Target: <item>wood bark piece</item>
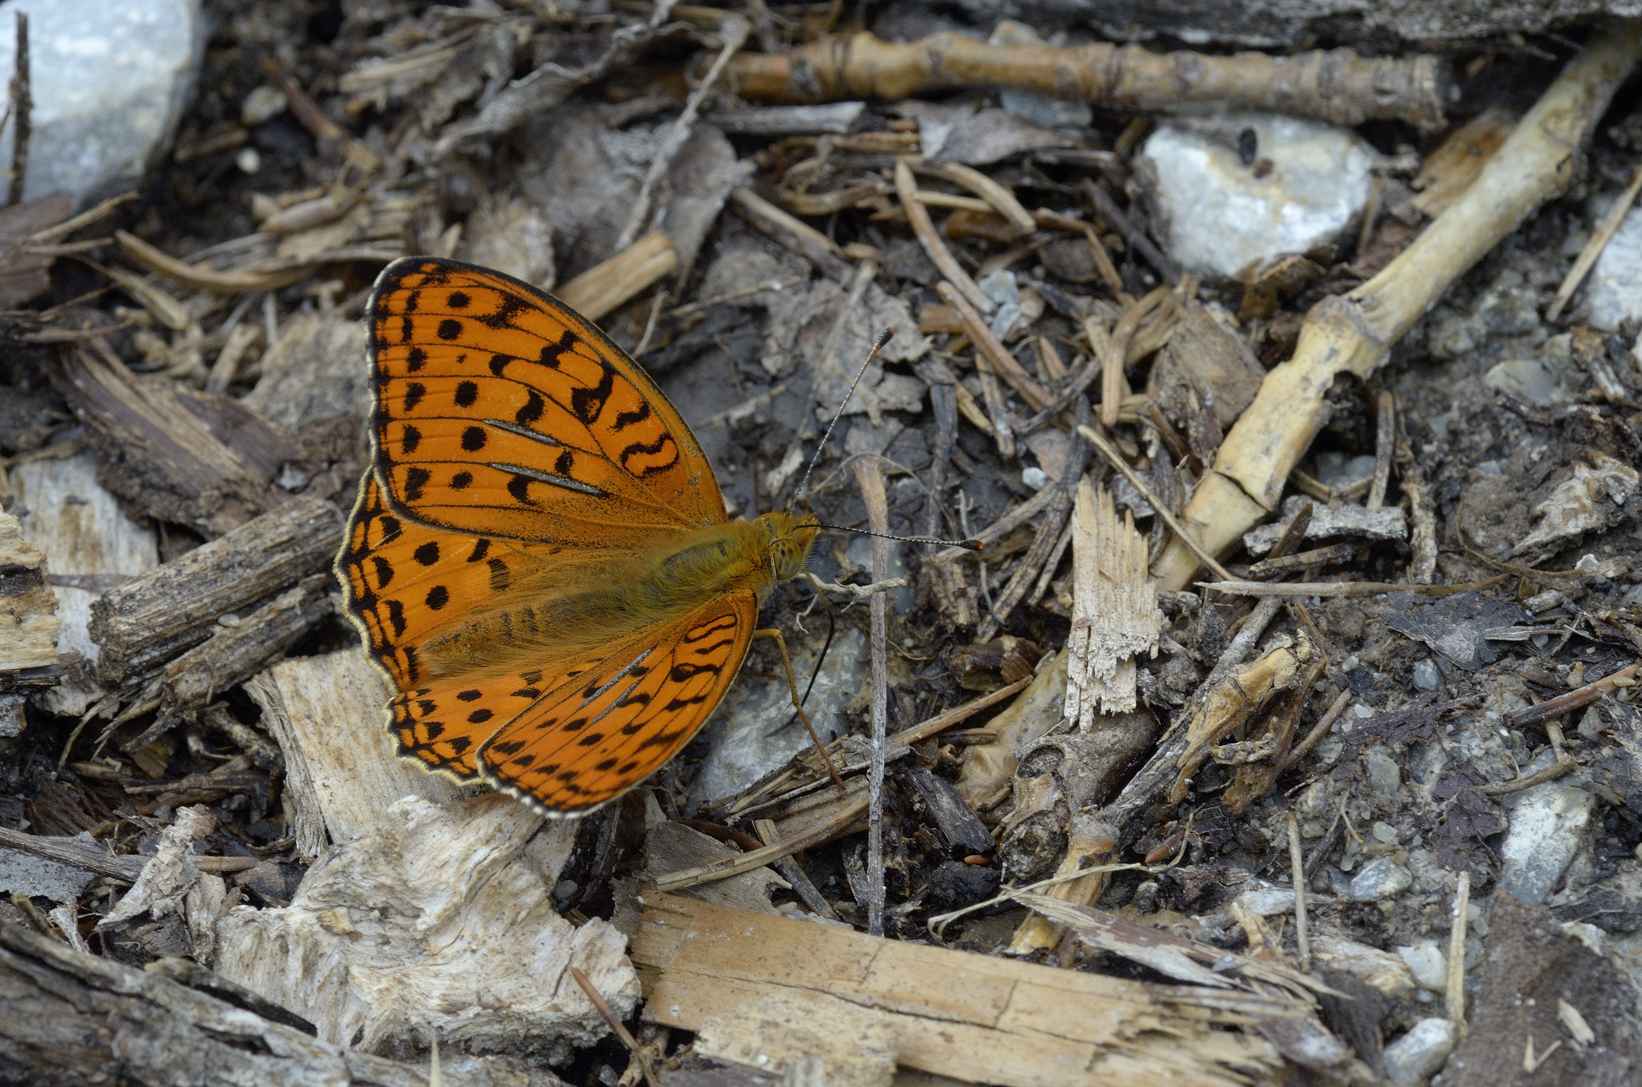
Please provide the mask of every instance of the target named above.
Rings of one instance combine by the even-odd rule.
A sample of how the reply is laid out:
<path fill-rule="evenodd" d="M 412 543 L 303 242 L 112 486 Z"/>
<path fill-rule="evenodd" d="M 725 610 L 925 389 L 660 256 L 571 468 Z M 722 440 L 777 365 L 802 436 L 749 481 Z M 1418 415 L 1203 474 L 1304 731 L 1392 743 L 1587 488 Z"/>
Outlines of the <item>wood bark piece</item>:
<path fill-rule="evenodd" d="M 202 709 L 220 693 L 243 682 L 290 647 L 301 635 L 334 612 L 329 594 L 333 583 L 330 573 L 314 574 L 232 623 L 220 622 L 210 638 L 171 661 L 143 695 L 122 716 L 129 718 L 136 711 L 158 706 L 160 716 L 149 728 L 121 745 L 125 751 L 138 751 L 174 725 L 178 716 Z"/>
<path fill-rule="evenodd" d="M 562 1056 L 605 1035 L 606 1026 L 567 970 L 572 963 L 582 969 L 620 1017 L 630 1012 L 638 997 L 638 981 L 623 953 L 624 938 L 599 918 L 577 928 L 555 913 L 551 890 L 574 842 L 575 822 L 548 822 L 511 798 L 491 793 L 464 800 L 458 788 L 397 757 L 386 721 L 386 684 L 360 649 L 285 661 L 246 684 L 286 756 L 291 785 L 285 806 L 291 814 L 300 853 L 319 856 L 285 909 L 233 909 L 214 923 L 218 972 L 287 1007 L 300 1007 L 326 1040 L 356 1042 L 364 1050 L 388 1043 L 418 1044 L 431 1035 L 481 1053 L 529 1046 Z"/>
<path fill-rule="evenodd" d="M 716 907 L 674 896 L 650 895 L 632 947 L 645 979 L 647 1019 L 698 1032 L 713 1023 L 718 1047 L 728 1047 L 739 1020 L 742 1040 L 763 1040 L 770 1064 L 790 1065 L 806 1055 L 802 1040 L 760 1033 L 757 1010 L 776 1001 L 813 1032 L 854 1036 L 866 1021 L 886 1026 L 899 1068 L 940 1074 L 966 1082 L 1049 1087 L 1096 1082 L 1217 1085 L 1274 1083 L 1283 1064 L 1274 1045 L 1240 1027 L 1278 1014 L 1271 998 L 1123 980 L 867 936 L 843 928 Z"/>
<path fill-rule="evenodd" d="M 1283 536 L 1288 520 L 1298 515 L 1299 510 L 1309 507 L 1312 512 L 1299 537 L 1307 543 L 1343 537 L 1386 542 L 1402 542 L 1408 535 L 1407 517 L 1401 507 L 1370 508 L 1350 503 L 1316 503 L 1303 496 L 1295 496 L 1284 503 L 1281 515 L 1285 523 L 1261 525 L 1244 534 L 1243 545 L 1250 555 L 1258 557 L 1268 555 Z"/>
<path fill-rule="evenodd" d="M 1166 54 L 1139 47 L 1096 43 L 1071 47 L 989 44 L 958 33 L 937 33 L 913 42 L 888 42 L 864 32 L 848 37 L 827 37 L 784 54 L 740 56 L 729 67 L 733 87 L 742 97 L 753 101 L 810 102 L 869 97 L 895 101 L 934 91 L 971 88 L 1013 89 L 1142 112 L 1177 110 L 1194 104 L 1282 112 L 1352 126 L 1370 119 L 1399 119 L 1427 129 L 1441 128 L 1452 81 L 1444 61 L 1434 56 L 1392 59 L 1365 58 L 1349 50 L 1316 51 L 1283 57 L 1251 52 L 1225 56 L 1185 52 Z"/>
<path fill-rule="evenodd" d="M 153 670 L 212 635 L 221 619 L 287 589 L 305 576 L 324 570 L 340 539 L 342 517 L 335 507 L 321 499 L 305 497 L 293 500 L 103 596 L 93 606 L 89 633 L 100 649 L 99 673 L 109 684 L 122 684 Z"/>
<path fill-rule="evenodd" d="M 181 391 L 173 380 L 141 378 L 129 371 L 104 341 L 92 340 L 73 345 L 55 357 L 50 372 L 53 383 L 88 429 L 103 456 L 103 482 L 120 497 L 158 520 L 187 524 L 210 536 L 220 535 L 278 503 L 281 494 L 271 485 L 281 466 L 298 457 L 291 438 L 231 398 Z"/>
<path fill-rule="evenodd" d="M 0 927 L 0 1054 L 0 1082 L 52 1087 L 107 1083 L 193 1085 L 197 1087 L 311 1087 L 318 1084 L 367 1087 L 426 1087 L 427 1062 L 407 1063 L 370 1055 L 351 1046 L 318 1040 L 304 1019 L 188 962 L 167 958 L 144 970 L 79 951 L 19 924 Z M 562 1087 L 563 1081 L 523 1060 L 455 1056 L 440 1061 L 445 1081 L 478 1087 Z"/>
<path fill-rule="evenodd" d="M 45 584 L 45 555 L 26 539 L 16 518 L 0 509 L 0 689 L 7 689 L 25 681 L 28 674 L 57 669 L 57 641 L 60 624 L 55 597 Z"/>
<path fill-rule="evenodd" d="M 74 200 L 67 194 L 55 193 L 0 209 L 0 309 L 15 310 L 49 289 L 52 255 L 46 248 L 33 245 L 34 235 L 64 221 L 73 212 Z"/>
<path fill-rule="evenodd" d="M 1614 22 L 1593 38 L 1531 110 L 1466 191 L 1403 252 L 1370 281 L 1343 295 L 1324 299 L 1308 313 L 1293 356 L 1266 375 L 1255 401 L 1228 433 L 1211 471 L 1204 476 L 1181 518 L 1206 552 L 1217 555 L 1275 509 L 1286 482 L 1328 416 L 1327 393 L 1336 377 L 1350 374 L 1365 380 L 1385 362 L 1393 346 L 1448 288 L 1544 203 L 1562 194 L 1576 175 L 1580 149 L 1642 52 L 1642 21 Z M 1200 560 L 1186 544 L 1174 537 L 1153 567 L 1163 589 L 1182 589 L 1195 574 Z"/>

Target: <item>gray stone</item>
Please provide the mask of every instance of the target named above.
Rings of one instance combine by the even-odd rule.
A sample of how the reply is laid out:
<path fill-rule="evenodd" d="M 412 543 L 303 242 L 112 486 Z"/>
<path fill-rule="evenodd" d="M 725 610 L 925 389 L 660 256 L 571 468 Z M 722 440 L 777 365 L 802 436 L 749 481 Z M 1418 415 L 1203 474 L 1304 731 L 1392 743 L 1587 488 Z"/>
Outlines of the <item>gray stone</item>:
<path fill-rule="evenodd" d="M 1490 388 L 1535 406 L 1548 407 L 1571 401 L 1576 390 L 1568 384 L 1566 371 L 1555 369 L 1539 358 L 1523 358 L 1503 361 L 1490 369 L 1483 380 Z"/>
<path fill-rule="evenodd" d="M 1408 967 L 1415 979 L 1423 988 L 1436 992 L 1443 991 L 1446 984 L 1447 970 L 1445 954 L 1434 940 L 1424 940 L 1415 944 L 1396 948 L 1397 953 Z"/>
<path fill-rule="evenodd" d="M 1559 782 L 1548 782 L 1522 792 L 1511 810 L 1506 837 L 1500 848 L 1502 867 L 1499 886 L 1527 904 L 1542 904 L 1550 898 L 1585 842 L 1596 806 L 1592 794 Z"/>
<path fill-rule="evenodd" d="M 1443 1066 L 1455 1046 L 1456 1036 L 1453 1024 L 1445 1018 L 1428 1018 L 1419 1021 L 1406 1033 L 1384 1049 L 1381 1066 L 1389 1080 L 1398 1085 L 1412 1085 L 1424 1083 Z"/>
<path fill-rule="evenodd" d="M 84 869 L 16 850 L 0 848 L 0 892 L 31 897 L 44 897 L 63 904 L 73 904 L 94 878 L 94 874 Z M 82 833 L 80 841 L 89 843 L 91 837 Z"/>
<path fill-rule="evenodd" d="M 1381 806 L 1395 806 L 1401 783 L 1401 771 L 1395 758 L 1382 748 L 1371 748 L 1365 753 L 1364 760 L 1370 792 Z"/>
<path fill-rule="evenodd" d="M 1377 152 L 1346 129 L 1269 114 L 1234 114 L 1163 124 L 1147 141 L 1138 160 L 1137 177 L 1155 208 L 1166 249 L 1184 268 L 1227 279 L 1279 256 L 1309 251 L 1340 239 L 1360 213 L 1369 194 Z M 1239 139 L 1246 131 L 1253 131 L 1258 158 L 1272 162 L 1271 170 L 1259 171 L 1238 156 Z"/>
<path fill-rule="evenodd" d="M 806 731 L 795 718 L 790 690 L 778 662 L 773 674 L 763 675 L 744 669 L 703 733 L 708 750 L 691 791 L 692 804 L 702 804 L 733 795 L 812 745 Z M 845 731 L 844 709 L 865 684 L 862 656 L 866 640 L 857 628 L 840 626 L 805 709 L 825 743 Z M 813 658 L 804 653 L 789 629 L 789 641 L 801 694 L 814 667 Z"/>
<path fill-rule="evenodd" d="M 198 0 L 13 0 L 0 4 L 0 72 L 9 81 L 15 62 L 14 12 L 28 13 L 31 98 L 31 135 L 25 179 L 25 198 L 65 191 L 81 205 L 134 184 L 168 145 L 190 97 L 203 53 L 206 35 Z M 10 170 L 16 125 L 8 124 L 0 135 L 0 166 Z"/>
<path fill-rule="evenodd" d="M 1393 897 L 1412 885 L 1412 876 L 1407 868 L 1388 857 L 1380 857 L 1368 862 L 1351 878 L 1348 895 L 1351 899 L 1360 902 L 1373 902 Z"/>
<path fill-rule="evenodd" d="M 1415 663 L 1413 670 L 1412 678 L 1415 687 L 1422 690 L 1436 690 L 1440 689 L 1442 682 L 1440 671 L 1434 661 L 1430 658 L 1425 658 Z"/>

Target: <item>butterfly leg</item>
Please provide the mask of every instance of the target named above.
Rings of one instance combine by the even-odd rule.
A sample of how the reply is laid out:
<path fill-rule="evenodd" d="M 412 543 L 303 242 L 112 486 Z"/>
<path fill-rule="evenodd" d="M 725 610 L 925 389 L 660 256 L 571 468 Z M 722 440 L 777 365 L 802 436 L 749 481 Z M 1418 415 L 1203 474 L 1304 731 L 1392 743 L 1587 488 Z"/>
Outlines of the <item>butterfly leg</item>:
<path fill-rule="evenodd" d="M 841 793 L 847 791 L 829 755 L 802 706 L 795 675 L 787 645 L 780 629 L 771 627 L 755 629 L 752 637 L 767 637 L 773 639 L 779 648 L 794 707 L 809 735 L 815 748 L 820 755 L 833 782 Z"/>

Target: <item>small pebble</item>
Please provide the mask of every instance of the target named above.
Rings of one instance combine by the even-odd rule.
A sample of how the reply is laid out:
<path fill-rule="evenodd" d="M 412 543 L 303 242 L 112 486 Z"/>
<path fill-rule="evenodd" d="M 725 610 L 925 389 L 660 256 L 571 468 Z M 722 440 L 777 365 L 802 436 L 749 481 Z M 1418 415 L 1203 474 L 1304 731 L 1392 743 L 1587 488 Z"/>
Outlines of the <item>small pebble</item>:
<path fill-rule="evenodd" d="M 1442 991 L 1446 985 L 1447 971 L 1445 955 L 1435 941 L 1425 940 L 1413 945 L 1398 947 L 1396 951 L 1420 985 L 1425 989 L 1433 991 Z"/>
<path fill-rule="evenodd" d="M 1413 682 L 1416 688 L 1423 690 L 1436 690 L 1440 689 L 1442 681 L 1440 672 L 1432 659 L 1426 658 L 1415 663 L 1413 670 Z"/>
<path fill-rule="evenodd" d="M 1427 1018 L 1416 1023 L 1409 1031 L 1385 1048 L 1382 1058 L 1382 1067 L 1388 1079 L 1397 1085 L 1414 1085 L 1424 1083 L 1444 1065 L 1456 1042 L 1453 1024 L 1445 1018 Z"/>
<path fill-rule="evenodd" d="M 1349 896 L 1352 900 L 1362 902 L 1373 902 L 1393 897 L 1412 886 L 1412 876 L 1407 868 L 1388 857 L 1381 857 L 1367 863 L 1350 879 Z"/>

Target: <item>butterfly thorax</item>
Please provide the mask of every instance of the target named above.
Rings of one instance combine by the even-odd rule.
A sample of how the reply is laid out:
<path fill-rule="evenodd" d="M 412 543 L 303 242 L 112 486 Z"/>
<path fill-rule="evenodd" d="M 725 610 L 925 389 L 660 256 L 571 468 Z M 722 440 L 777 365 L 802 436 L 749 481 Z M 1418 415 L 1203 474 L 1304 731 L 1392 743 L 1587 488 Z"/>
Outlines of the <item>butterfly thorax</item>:
<path fill-rule="evenodd" d="M 559 553 L 536 569 L 521 568 L 509 593 L 491 608 L 478 610 L 428 642 L 423 656 L 429 675 L 496 674 L 577 657 L 617 645 L 686 615 L 730 593 L 751 592 L 762 602 L 774 585 L 801 572 L 818 530 L 811 519 L 777 512 L 659 535 L 654 546 L 643 550 L 591 551 L 569 562 Z"/>

